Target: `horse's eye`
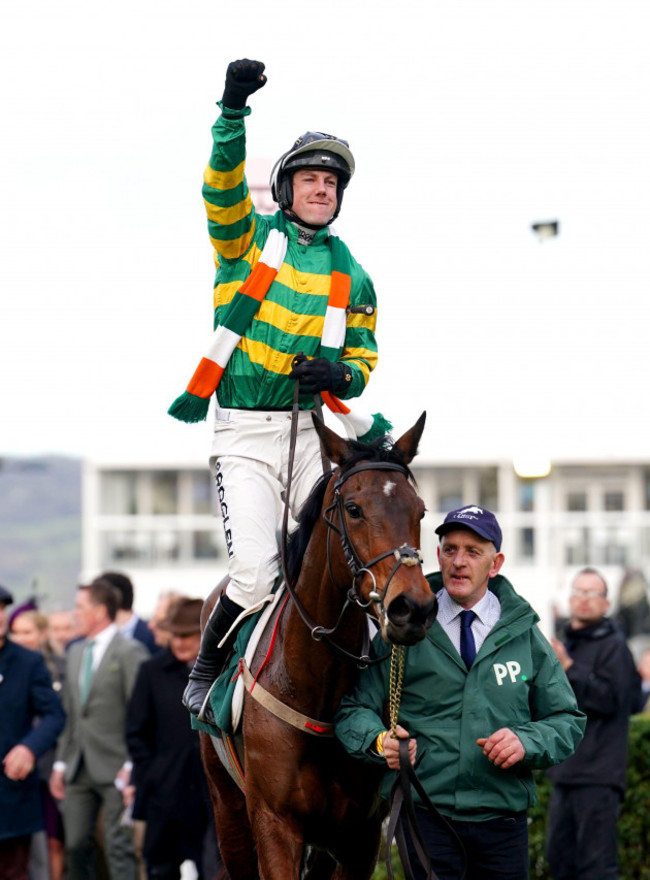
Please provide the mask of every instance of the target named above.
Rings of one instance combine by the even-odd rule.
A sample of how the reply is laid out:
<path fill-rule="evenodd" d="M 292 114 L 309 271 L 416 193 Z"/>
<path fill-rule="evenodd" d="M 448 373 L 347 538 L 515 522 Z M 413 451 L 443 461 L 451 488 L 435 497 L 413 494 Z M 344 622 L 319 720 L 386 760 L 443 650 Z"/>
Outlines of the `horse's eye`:
<path fill-rule="evenodd" d="M 345 505 L 346 512 L 350 518 L 354 519 L 361 518 L 362 514 L 361 508 L 353 502 L 347 502 Z"/>

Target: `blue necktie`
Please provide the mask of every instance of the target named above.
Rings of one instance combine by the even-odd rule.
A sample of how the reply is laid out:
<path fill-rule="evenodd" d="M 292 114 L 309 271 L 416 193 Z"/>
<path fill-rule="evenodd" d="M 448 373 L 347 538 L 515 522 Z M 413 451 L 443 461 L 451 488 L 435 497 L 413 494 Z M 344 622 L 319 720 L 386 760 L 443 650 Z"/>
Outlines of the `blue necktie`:
<path fill-rule="evenodd" d="M 473 663 L 476 655 L 476 648 L 471 625 L 476 616 L 474 612 L 470 610 L 463 610 L 460 614 L 461 625 L 460 640 L 460 654 L 465 663 L 468 670 Z"/>

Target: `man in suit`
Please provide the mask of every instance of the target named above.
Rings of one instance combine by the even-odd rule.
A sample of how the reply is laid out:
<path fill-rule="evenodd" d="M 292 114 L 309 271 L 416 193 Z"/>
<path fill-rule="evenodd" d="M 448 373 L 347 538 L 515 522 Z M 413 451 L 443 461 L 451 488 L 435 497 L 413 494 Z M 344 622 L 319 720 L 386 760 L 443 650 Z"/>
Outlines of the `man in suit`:
<path fill-rule="evenodd" d="M 71 646 L 68 652 L 64 698 L 67 721 L 57 749 L 57 758 L 50 779 L 51 794 L 63 801 L 66 854 L 69 880 L 86 880 L 94 877 L 94 833 L 99 811 L 103 806 L 106 854 L 111 880 L 136 880 L 136 865 L 131 830 L 120 825 L 123 806 L 119 788 L 130 773 L 125 737 L 126 709 L 139 666 L 148 656 L 146 649 L 138 642 L 124 637 L 118 631 L 115 620 L 119 604 L 119 594 L 108 581 L 99 579 L 78 589 L 75 605 L 80 630 L 85 638 Z"/>
<path fill-rule="evenodd" d="M 200 616 L 203 600 L 184 597 L 177 600 L 172 606 L 169 618 L 161 624 L 170 634 L 170 645 L 140 667 L 127 712 L 127 742 L 134 765 L 132 780 L 136 788 L 139 813 L 147 823 L 143 849 L 149 880 L 178 880 L 181 864 L 187 860 L 195 862 L 199 880 L 214 876 L 216 866 L 205 864 L 205 837 L 210 833 L 216 848 L 215 832 L 206 780 L 201 762 L 198 734 L 189 726 L 187 712 L 182 703 L 182 696 L 200 646 Z"/>
<path fill-rule="evenodd" d="M 36 759 L 53 747 L 65 723 L 64 713 L 41 654 L 23 647 L 6 639 L 7 617 L 6 606 L 13 603 L 13 597 L 4 587 L 0 587 L 0 876 L 12 880 L 27 880 L 31 835 L 44 828 L 43 810 Z"/>
<path fill-rule="evenodd" d="M 134 639 L 144 644 L 151 655 L 160 650 L 155 641 L 153 633 L 147 623 L 136 615 L 133 610 L 134 590 L 131 578 L 119 572 L 107 571 L 101 574 L 98 579 L 106 580 L 119 592 L 120 602 L 116 618 L 116 623 L 121 634 L 126 637 Z"/>

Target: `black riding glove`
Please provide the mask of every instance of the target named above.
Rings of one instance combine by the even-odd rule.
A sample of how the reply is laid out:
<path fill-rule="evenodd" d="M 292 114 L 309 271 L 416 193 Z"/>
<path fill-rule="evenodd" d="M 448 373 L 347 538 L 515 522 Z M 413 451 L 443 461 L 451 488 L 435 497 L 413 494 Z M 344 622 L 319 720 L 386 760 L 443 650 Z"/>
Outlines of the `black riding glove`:
<path fill-rule="evenodd" d="M 266 84 L 267 78 L 263 73 L 265 66 L 264 62 L 246 59 L 230 62 L 226 71 L 225 86 L 222 99 L 224 107 L 234 110 L 244 109 L 248 97 Z"/>
<path fill-rule="evenodd" d="M 330 391 L 337 395 L 347 391 L 352 377 L 352 371 L 346 364 L 338 362 L 332 363 L 327 358 L 322 357 L 303 361 L 293 368 L 289 375 L 290 379 L 299 380 L 300 392 L 304 394 L 313 394 L 323 391 Z"/>

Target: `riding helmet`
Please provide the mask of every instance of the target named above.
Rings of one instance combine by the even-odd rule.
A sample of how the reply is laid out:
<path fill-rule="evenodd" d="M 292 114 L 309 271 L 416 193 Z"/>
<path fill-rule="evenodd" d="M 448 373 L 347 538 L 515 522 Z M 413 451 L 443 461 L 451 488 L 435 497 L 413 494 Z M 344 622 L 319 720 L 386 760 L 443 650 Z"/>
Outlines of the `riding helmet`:
<path fill-rule="evenodd" d="M 344 191 L 355 171 L 355 162 L 347 141 L 325 133 L 310 131 L 297 138 L 292 147 L 277 160 L 271 172 L 270 183 L 272 197 L 278 204 L 281 210 L 290 210 L 293 203 L 293 172 L 299 168 L 332 169 L 337 175 L 337 206 L 332 221 L 339 215 Z"/>

